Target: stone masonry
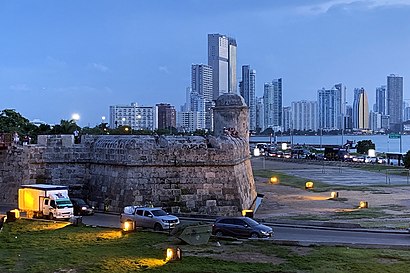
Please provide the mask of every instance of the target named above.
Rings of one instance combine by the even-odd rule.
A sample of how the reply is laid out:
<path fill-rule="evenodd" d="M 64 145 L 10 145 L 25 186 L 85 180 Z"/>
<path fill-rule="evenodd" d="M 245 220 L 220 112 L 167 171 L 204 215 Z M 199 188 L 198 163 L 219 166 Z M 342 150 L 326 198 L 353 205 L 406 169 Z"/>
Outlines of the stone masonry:
<path fill-rule="evenodd" d="M 218 215 L 239 215 L 242 209 L 249 209 L 256 197 L 255 187 L 249 157 L 247 126 L 238 128 L 238 124 L 246 124 L 247 108 L 240 96 L 229 94 L 220 96 L 216 103 L 215 115 L 225 124 L 215 136 L 202 137 L 196 136 L 126 136 L 122 135 L 82 136 L 81 144 L 74 144 L 74 137 L 70 135 L 61 135 L 39 136 L 37 145 L 12 146 L 7 150 L 0 151 L 0 203 L 17 204 L 17 189 L 22 184 L 47 183 L 81 187 L 85 198 L 100 208 L 108 206 L 109 210 L 120 212 L 124 206 L 150 204 L 163 207 L 173 212 Z M 218 124 L 218 118 L 214 121 Z"/>

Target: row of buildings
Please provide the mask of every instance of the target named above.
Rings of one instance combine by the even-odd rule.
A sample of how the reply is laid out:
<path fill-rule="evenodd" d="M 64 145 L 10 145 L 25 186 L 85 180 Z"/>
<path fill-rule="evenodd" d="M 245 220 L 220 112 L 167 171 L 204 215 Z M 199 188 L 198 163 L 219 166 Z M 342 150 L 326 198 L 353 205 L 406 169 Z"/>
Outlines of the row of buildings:
<path fill-rule="evenodd" d="M 256 97 L 256 71 L 249 65 L 242 65 L 240 80 L 237 84 L 236 50 L 237 44 L 235 39 L 222 34 L 208 34 L 208 64 L 191 64 L 191 84 L 186 90 L 185 102 L 178 113 L 172 105 L 163 103 L 148 107 L 144 106 L 139 106 L 135 103 L 125 106 L 110 106 L 110 128 L 128 125 L 134 130 L 147 129 L 147 130 L 166 129 L 172 127 L 184 132 L 192 132 L 198 130 L 213 130 L 212 110 L 216 99 L 223 93 L 237 93 L 239 88 L 239 93 L 244 99 L 249 108 L 249 127 L 251 132 L 261 132 L 268 129 L 284 132 L 292 130 L 306 131 L 331 130 L 341 130 L 365 132 L 401 132 L 403 128 L 403 121 L 410 120 L 410 107 L 405 106 L 403 96 L 403 78 L 396 75 L 388 75 L 386 84 L 376 88 L 376 102 L 371 111 L 368 107 L 368 92 L 363 88 L 354 89 L 353 103 L 348 105 L 346 95 L 346 87 L 342 84 L 336 84 L 331 89 L 322 88 L 317 91 L 317 100 L 313 101 L 302 100 L 292 102 L 290 106 L 283 107 L 283 83 L 282 78 L 278 78 L 264 84 L 263 97 Z"/>

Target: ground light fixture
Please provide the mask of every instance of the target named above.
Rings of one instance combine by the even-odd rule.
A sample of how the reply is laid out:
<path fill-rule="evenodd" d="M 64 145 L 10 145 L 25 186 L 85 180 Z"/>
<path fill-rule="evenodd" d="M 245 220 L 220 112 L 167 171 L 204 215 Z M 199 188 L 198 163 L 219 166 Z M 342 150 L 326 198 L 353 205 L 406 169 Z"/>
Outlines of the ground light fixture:
<path fill-rule="evenodd" d="M 309 181 L 305 183 L 305 189 L 313 189 L 314 185 L 315 184 L 311 181 Z"/>
<path fill-rule="evenodd" d="M 134 222 L 132 221 L 126 221 L 122 224 L 122 228 L 124 232 L 129 232 L 134 230 Z"/>
<path fill-rule="evenodd" d="M 364 208 L 368 208 L 368 202 L 366 201 L 360 201 L 359 206 L 359 208 L 362 208 L 360 209 Z"/>
<path fill-rule="evenodd" d="M 270 179 L 270 183 L 273 184 L 279 184 L 279 178 L 275 176 L 272 176 Z"/>
<path fill-rule="evenodd" d="M 331 192 L 331 199 L 335 199 L 339 197 L 339 193 L 337 192 Z"/>
<path fill-rule="evenodd" d="M 176 247 L 168 247 L 166 251 L 166 257 L 165 261 L 167 262 L 174 261 L 178 261 L 182 259 L 182 252 L 180 248 Z"/>

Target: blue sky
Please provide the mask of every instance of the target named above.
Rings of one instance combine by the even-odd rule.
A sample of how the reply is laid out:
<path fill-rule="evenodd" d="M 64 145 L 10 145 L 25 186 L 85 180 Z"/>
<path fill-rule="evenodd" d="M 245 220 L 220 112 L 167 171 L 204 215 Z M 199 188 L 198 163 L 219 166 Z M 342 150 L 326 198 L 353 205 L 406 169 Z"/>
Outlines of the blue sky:
<path fill-rule="evenodd" d="M 108 116 L 109 105 L 137 103 L 141 105 L 152 105 L 162 102 L 174 104 L 178 110 L 185 100 L 185 88 L 190 85 L 190 68 L 193 63 L 207 63 L 207 33 L 222 33 L 236 38 L 238 45 L 238 78 L 241 65 L 249 64 L 256 70 L 257 95 L 262 96 L 264 83 L 279 77 L 283 78 L 284 106 L 301 99 L 315 100 L 319 89 L 323 87 L 329 88 L 340 81 L 348 87 L 348 101 L 351 102 L 354 87 L 364 87 L 368 92 L 370 103 L 375 101 L 375 88 L 386 83 L 386 76 L 393 73 L 404 77 L 404 98 L 410 99 L 407 81 L 410 71 L 410 0 L 264 0 L 256 1 L 234 0 L 127 0 L 118 1 L 84 0 L 1 0 L 0 5 L 0 109 L 12 108 L 31 120 L 37 118 L 51 124 L 70 117 L 75 111 L 81 115 L 80 126 L 94 126 L 101 121 L 101 116 Z"/>

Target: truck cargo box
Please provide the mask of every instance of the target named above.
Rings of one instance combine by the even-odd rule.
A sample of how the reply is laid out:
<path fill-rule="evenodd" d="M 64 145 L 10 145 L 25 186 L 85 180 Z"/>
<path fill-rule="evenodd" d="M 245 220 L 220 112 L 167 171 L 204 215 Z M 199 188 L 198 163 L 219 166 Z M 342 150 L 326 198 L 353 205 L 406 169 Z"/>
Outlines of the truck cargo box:
<path fill-rule="evenodd" d="M 65 186 L 54 185 L 40 184 L 36 184 L 32 185 L 22 185 L 18 192 L 18 204 L 19 210 L 24 211 L 42 211 L 42 203 L 44 198 L 49 196 L 52 194 L 61 194 L 68 197 L 68 188 Z"/>

